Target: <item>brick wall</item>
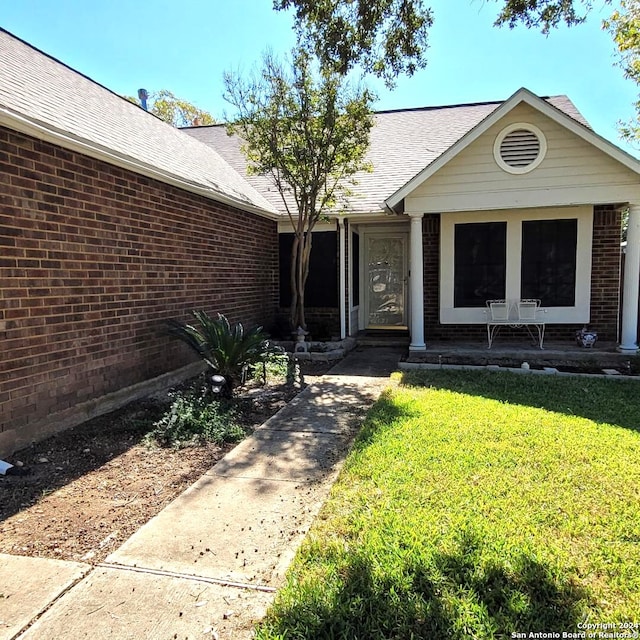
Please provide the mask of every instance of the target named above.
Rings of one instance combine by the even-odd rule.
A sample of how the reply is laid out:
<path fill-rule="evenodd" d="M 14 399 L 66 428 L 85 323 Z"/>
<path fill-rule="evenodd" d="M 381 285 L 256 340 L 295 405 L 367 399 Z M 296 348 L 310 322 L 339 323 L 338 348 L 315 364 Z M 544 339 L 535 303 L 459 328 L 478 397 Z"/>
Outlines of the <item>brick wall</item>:
<path fill-rule="evenodd" d="M 436 214 L 430 214 L 423 217 L 423 252 L 424 270 L 423 274 L 424 290 L 424 308 L 425 340 L 427 344 L 436 337 L 436 329 L 442 327 L 439 322 L 440 241 L 440 216 Z"/>
<path fill-rule="evenodd" d="M 272 323 L 277 310 L 277 228 L 273 222 L 0 127 L 0 340 L 3 348 L 0 363 L 0 455 L 55 428 L 75 425 L 85 417 L 87 403 L 98 413 L 99 398 L 178 368 L 194 360 L 183 345 L 165 334 L 165 320 L 170 317 L 183 318 L 193 308 L 226 313 L 232 321 L 243 320 L 247 325 Z"/>
<path fill-rule="evenodd" d="M 619 338 L 618 328 L 621 268 L 621 209 L 612 205 L 594 207 L 591 302 L 591 326 L 597 330 L 600 340 L 617 342 Z"/>
<path fill-rule="evenodd" d="M 620 230 L 621 214 L 619 208 L 613 205 L 594 206 L 594 217 L 592 259 L 591 318 L 590 326 L 597 330 L 600 341 L 615 342 L 618 338 L 618 304 L 620 281 Z M 425 339 L 428 345 L 430 340 L 445 341 L 486 341 L 486 325 L 442 325 L 439 321 L 439 301 L 440 217 L 436 215 L 425 215 L 423 224 L 425 298 L 424 303 L 425 325 Z M 548 325 L 545 332 L 545 340 L 574 341 L 575 333 L 583 325 Z M 522 329 L 510 330 L 506 327 L 501 329 L 501 336 L 521 339 L 523 335 Z"/>
<path fill-rule="evenodd" d="M 340 318 L 339 309 L 334 308 L 314 307 L 305 307 L 305 317 L 307 324 L 307 328 L 310 334 L 312 340 L 328 340 L 334 337 L 339 337 L 340 333 Z M 276 326 L 271 327 L 267 327 L 274 338 L 279 339 L 286 340 L 290 339 L 291 334 L 290 323 L 290 307 L 281 307 L 277 321 Z"/>

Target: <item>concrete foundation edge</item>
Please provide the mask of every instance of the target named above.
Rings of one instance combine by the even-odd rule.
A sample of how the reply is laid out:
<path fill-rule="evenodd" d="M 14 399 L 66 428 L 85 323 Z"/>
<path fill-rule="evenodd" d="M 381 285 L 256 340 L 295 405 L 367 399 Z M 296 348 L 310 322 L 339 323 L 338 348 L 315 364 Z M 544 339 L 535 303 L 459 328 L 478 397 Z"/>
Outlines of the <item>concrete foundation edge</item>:
<path fill-rule="evenodd" d="M 120 408 L 131 402 L 165 390 L 189 378 L 197 375 L 203 371 L 203 363 L 197 362 L 181 368 L 94 399 L 81 403 L 63 411 L 50 415 L 46 419 L 23 426 L 19 429 L 10 429 L 0 432 L 0 458 L 6 458 L 14 452 L 34 442 L 54 434 L 76 426 L 88 420 L 111 412 Z"/>

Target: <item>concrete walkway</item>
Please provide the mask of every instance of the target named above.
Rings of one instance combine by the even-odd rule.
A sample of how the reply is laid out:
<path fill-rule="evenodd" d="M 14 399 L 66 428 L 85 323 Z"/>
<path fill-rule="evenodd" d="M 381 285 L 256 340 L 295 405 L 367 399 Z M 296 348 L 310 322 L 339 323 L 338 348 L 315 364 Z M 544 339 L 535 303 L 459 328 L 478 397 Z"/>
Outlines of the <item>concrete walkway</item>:
<path fill-rule="evenodd" d="M 261 618 L 283 580 L 288 565 L 322 505 L 365 414 L 389 382 L 388 375 L 396 369 L 401 350 L 387 347 L 355 350 L 316 383 L 307 388 L 122 545 L 102 563 L 94 567 L 86 564 L 0 555 L 0 640 L 75 640 L 81 638 L 126 640 L 218 638 L 222 640 L 252 637 L 253 623 Z"/>

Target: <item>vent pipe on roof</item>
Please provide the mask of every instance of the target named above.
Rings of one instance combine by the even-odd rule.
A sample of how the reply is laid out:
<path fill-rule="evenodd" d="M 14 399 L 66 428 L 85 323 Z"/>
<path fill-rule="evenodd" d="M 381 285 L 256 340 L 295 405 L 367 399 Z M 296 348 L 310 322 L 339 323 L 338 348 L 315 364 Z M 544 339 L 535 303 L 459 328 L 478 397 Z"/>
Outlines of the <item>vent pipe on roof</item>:
<path fill-rule="evenodd" d="M 138 97 L 140 101 L 142 108 L 146 111 L 148 110 L 147 105 L 148 93 L 146 89 L 142 88 L 138 90 Z"/>

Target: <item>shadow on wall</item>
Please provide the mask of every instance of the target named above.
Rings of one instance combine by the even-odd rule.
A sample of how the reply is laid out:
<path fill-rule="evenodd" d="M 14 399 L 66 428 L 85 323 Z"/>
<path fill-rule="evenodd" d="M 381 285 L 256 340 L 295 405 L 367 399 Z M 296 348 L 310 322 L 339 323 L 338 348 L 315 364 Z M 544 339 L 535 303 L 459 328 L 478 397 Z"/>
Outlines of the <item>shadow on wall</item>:
<path fill-rule="evenodd" d="M 93 419 L 69 430 L 63 431 L 33 444 L 24 450 L 27 462 L 46 456 L 52 464 L 60 465 L 61 471 L 50 478 L 50 483 L 46 486 L 39 482 L 23 482 L 19 483 L 20 501 L 7 499 L 4 505 L 1 500 L 2 491 L 10 492 L 14 489 L 12 483 L 5 483 L 0 488 L 0 522 L 12 516 L 20 509 L 20 505 L 33 505 L 41 498 L 68 484 L 84 474 L 95 470 L 140 443 L 148 430 L 148 425 L 159 418 L 167 408 L 160 403 L 149 399 L 145 399 L 116 411 Z M 65 458 L 71 455 L 82 455 L 82 465 L 75 464 L 68 467 L 64 464 Z M 72 451 L 66 449 L 62 443 L 68 442 L 71 437 L 76 441 Z M 38 465 L 34 464 L 32 470 L 34 474 L 38 474 Z M 90 453 L 79 454 L 85 447 L 90 449 Z M 117 441 L 112 435 L 117 432 L 120 437 Z M 108 447 L 103 444 L 108 441 Z"/>

